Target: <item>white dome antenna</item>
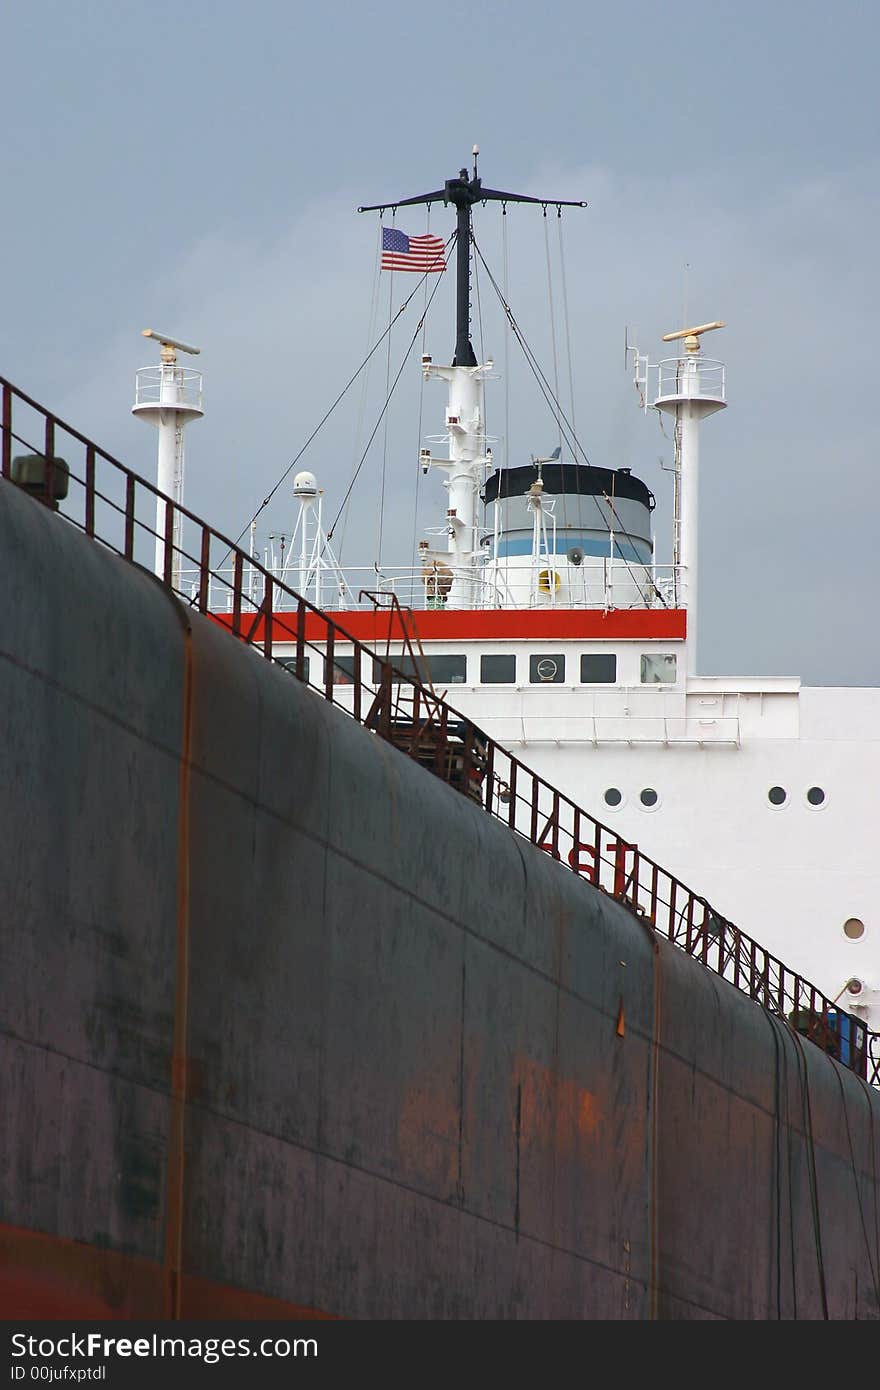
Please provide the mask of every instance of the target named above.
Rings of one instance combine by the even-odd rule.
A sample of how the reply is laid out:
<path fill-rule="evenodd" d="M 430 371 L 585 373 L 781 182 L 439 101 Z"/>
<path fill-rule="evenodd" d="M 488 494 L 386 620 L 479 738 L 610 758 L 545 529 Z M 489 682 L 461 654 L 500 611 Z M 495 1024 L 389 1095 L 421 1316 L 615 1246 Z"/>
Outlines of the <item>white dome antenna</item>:
<path fill-rule="evenodd" d="M 315 476 L 311 471 L 301 471 L 295 475 L 293 482 L 293 489 L 294 495 L 304 501 L 316 498 L 319 490 Z"/>
<path fill-rule="evenodd" d="M 318 607 L 326 605 L 323 592 L 329 577 L 335 589 L 337 606 L 344 607 L 347 590 L 347 585 L 338 561 L 322 524 L 323 492 L 311 470 L 301 470 L 293 478 L 293 493 L 300 506 L 284 564 L 279 577 L 282 583 L 295 583 L 299 593 L 310 598 Z M 297 539 L 299 543 L 298 565 L 294 558 Z"/>

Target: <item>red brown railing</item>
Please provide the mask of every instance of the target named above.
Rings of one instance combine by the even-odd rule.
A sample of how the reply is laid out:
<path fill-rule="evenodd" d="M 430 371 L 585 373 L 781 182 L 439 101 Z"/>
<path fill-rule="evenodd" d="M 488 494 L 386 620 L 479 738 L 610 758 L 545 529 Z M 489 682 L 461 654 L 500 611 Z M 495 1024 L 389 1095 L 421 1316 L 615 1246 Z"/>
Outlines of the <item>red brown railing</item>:
<path fill-rule="evenodd" d="M 29 489 L 104 547 L 152 571 L 155 557 L 157 500 L 164 500 L 163 581 L 169 588 L 180 571 L 194 576 L 185 593 L 178 580 L 175 592 L 191 607 L 220 621 L 237 638 L 278 663 L 367 728 L 393 744 L 580 877 L 626 906 L 650 929 L 701 962 L 873 1085 L 880 1085 L 880 1037 L 725 918 L 709 902 L 539 776 L 431 689 L 428 664 L 407 640 L 407 614 L 395 606 L 388 616 L 389 633 L 409 647 L 414 669 L 425 672 L 422 682 L 395 670 L 389 647 L 383 657 L 347 632 L 342 621 L 299 596 L 235 544 L 145 480 L 0 377 L 2 421 L 1 477 L 11 479 L 16 449 L 43 461 L 44 482 Z M 226 593 L 225 611 L 209 613 L 209 588 Z M 54 502 L 60 477 L 70 484 L 62 502 Z M 181 519 L 180 545 L 175 545 L 175 520 Z"/>

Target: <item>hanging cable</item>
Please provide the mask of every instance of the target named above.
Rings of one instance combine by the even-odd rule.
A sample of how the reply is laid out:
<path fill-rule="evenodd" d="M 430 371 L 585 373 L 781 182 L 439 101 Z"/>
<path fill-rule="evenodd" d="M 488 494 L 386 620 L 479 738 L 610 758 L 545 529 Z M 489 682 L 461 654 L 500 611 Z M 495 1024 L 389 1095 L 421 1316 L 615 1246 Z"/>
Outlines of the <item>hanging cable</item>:
<path fill-rule="evenodd" d="M 411 570 L 416 571 L 419 499 L 422 470 L 418 465 L 416 472 L 416 478 L 413 517 L 411 556 Z M 420 374 L 420 381 L 418 407 L 417 450 L 421 450 L 423 410 L 423 402 L 425 379 L 423 370 Z M 422 356 L 424 359 L 426 344 L 426 321 L 428 302 L 427 277 L 424 286 L 424 296 L 422 322 Z M 430 235 L 431 204 L 426 206 L 426 235 Z"/>
<path fill-rule="evenodd" d="M 570 397 L 570 415 L 572 426 L 572 431 L 576 436 L 575 407 L 575 398 L 573 380 L 573 362 L 572 358 L 566 272 L 563 239 L 563 222 L 561 208 L 557 208 L 557 220 L 564 322 Z"/>
<path fill-rule="evenodd" d="M 555 319 L 548 224 L 547 219 L 547 207 L 545 203 L 543 210 L 545 248 L 548 291 L 548 302 L 550 318 L 552 357 L 554 378 L 554 398 L 559 401 L 559 387 Z M 561 422 L 559 422 L 559 437 L 560 455 L 562 450 L 563 438 Z"/>
<path fill-rule="evenodd" d="M 478 245 L 474 240 L 474 248 L 499 299 L 514 336 L 522 349 L 534 377 L 558 425 L 562 436 L 572 452 L 575 462 L 579 451 L 588 467 L 592 467 L 589 458 L 577 439 L 557 397 L 554 397 L 552 388 L 525 337 L 486 262 Z M 636 540 L 623 524 L 611 497 L 603 490 L 602 495 L 615 516 L 621 534 L 636 548 Z M 664 607 L 669 607 L 664 596 L 647 572 L 645 565 L 646 579 L 654 595 Z M 640 583 L 622 551 L 619 556 L 638 589 Z"/>
<path fill-rule="evenodd" d="M 480 362 L 485 363 L 486 359 L 483 330 L 478 261 L 474 258 L 474 279 L 477 303 L 479 335 L 480 343 Z M 479 491 L 479 503 L 481 508 L 480 517 L 481 527 L 485 530 L 486 520 L 486 504 L 483 498 L 483 487 Z M 488 439 L 488 428 L 485 402 L 484 398 L 482 428 L 484 437 L 484 449 Z M 473 244 L 473 233 L 471 229 L 471 241 Z"/>
<path fill-rule="evenodd" d="M 588 466 L 590 461 L 582 447 L 570 432 L 571 428 L 557 398 L 554 398 L 553 390 L 537 359 L 520 328 L 477 243 L 474 240 L 474 248 L 479 259 L 500 302 L 512 332 L 521 349 L 557 424 L 571 450 L 579 452 Z"/>
<path fill-rule="evenodd" d="M 373 279 L 367 337 L 367 346 L 372 342 L 376 329 L 376 321 L 378 314 L 381 266 L 382 226 L 380 217 L 378 221 L 378 242 L 375 260 L 375 273 Z M 352 454 L 351 467 L 355 466 L 362 435 L 370 373 L 368 368 L 363 374 L 354 440 L 354 446 Z M 346 527 L 344 523 L 337 554 L 341 566 L 346 534 Z"/>
<path fill-rule="evenodd" d="M 426 271 L 394 315 L 392 322 L 382 333 L 327 410 L 315 428 L 298 451 L 235 540 L 234 545 L 238 545 L 294 468 L 363 370 L 380 347 L 393 326 L 405 311 L 429 275 L 436 272 Z M 456 234 L 453 230 L 445 244 L 444 255 L 454 245 Z M 231 551 L 228 551 L 220 565 L 224 564 Z"/>
<path fill-rule="evenodd" d="M 477 303 L 479 335 L 480 341 L 480 362 L 484 363 L 486 359 L 485 352 L 483 332 L 483 326 L 479 278 L 479 266 L 477 261 L 474 261 L 474 280 Z M 473 233 L 471 230 L 471 240 L 473 243 Z"/>
<path fill-rule="evenodd" d="M 510 326 L 506 314 L 504 320 L 504 374 L 505 390 L 504 459 L 505 465 L 509 466 L 510 460 L 509 440 L 510 418 L 510 382 L 509 359 Z M 509 256 L 507 210 L 507 204 L 502 202 L 502 251 L 503 301 L 507 303 L 509 284 Z"/>
<path fill-rule="evenodd" d="M 386 410 L 384 420 L 382 460 L 381 460 L 377 526 L 376 563 L 377 574 L 381 566 L 383 532 L 384 526 L 384 511 L 387 465 L 389 416 Z M 390 399 L 389 389 L 391 365 L 391 349 L 392 335 L 389 331 L 386 356 L 386 401 Z M 394 272 L 392 267 L 389 276 L 389 330 L 391 325 Z M 392 209 L 392 225 L 396 218 L 396 209 Z"/>
<path fill-rule="evenodd" d="M 370 436 L 347 488 L 335 518 L 326 535 L 327 543 L 332 537 L 336 526 L 347 503 L 373 441 L 383 420 L 394 391 L 399 381 L 411 351 L 423 326 L 429 310 L 441 282 L 443 273 L 431 272 L 437 274 L 437 281 L 428 300 L 426 308 L 418 322 L 416 328 L 401 360 L 400 366 L 395 376 Z M 445 250 L 450 250 L 457 233 L 453 232 L 447 242 Z"/>

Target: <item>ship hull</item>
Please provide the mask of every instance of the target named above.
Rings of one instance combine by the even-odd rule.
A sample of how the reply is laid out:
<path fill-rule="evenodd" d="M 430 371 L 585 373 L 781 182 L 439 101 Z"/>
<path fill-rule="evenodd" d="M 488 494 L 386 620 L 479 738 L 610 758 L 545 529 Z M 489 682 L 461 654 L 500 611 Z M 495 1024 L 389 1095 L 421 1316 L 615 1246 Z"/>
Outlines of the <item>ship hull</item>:
<path fill-rule="evenodd" d="M 513 1318 L 876 1317 L 877 1092 L 649 930 L 648 926 L 209 621 L 189 612 L 149 575 L 108 555 L 9 484 L 0 484 L 0 543 L 10 577 L 0 639 L 0 824 L 4 825 L 0 1070 L 6 1123 L 0 1141 L 0 1286 L 7 1316 Z"/>

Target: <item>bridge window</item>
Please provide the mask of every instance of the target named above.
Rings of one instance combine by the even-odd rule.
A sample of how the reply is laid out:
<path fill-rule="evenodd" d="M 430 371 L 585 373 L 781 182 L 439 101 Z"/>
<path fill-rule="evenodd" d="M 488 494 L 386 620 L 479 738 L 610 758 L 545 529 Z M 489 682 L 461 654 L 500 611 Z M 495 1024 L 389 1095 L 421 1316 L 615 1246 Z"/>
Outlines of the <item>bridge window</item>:
<path fill-rule="evenodd" d="M 333 685 L 340 685 L 353 684 L 355 671 L 355 655 L 334 656 Z M 361 676 L 363 679 L 364 664 L 361 660 Z"/>
<path fill-rule="evenodd" d="M 467 672 L 467 659 L 465 655 L 447 655 L 435 654 L 415 659 L 408 654 L 392 654 L 388 659 L 390 664 L 405 677 L 415 680 L 422 684 L 438 687 L 445 687 L 452 684 L 465 683 Z M 373 683 L 378 684 L 381 680 L 382 661 L 373 659 Z"/>
<path fill-rule="evenodd" d="M 279 658 L 276 663 L 294 676 L 296 673 L 296 657 L 289 658 Z M 308 655 L 305 655 L 303 661 L 303 678 L 307 683 L 309 679 L 309 673 L 310 659 Z"/>
<path fill-rule="evenodd" d="M 481 655 L 480 666 L 480 679 L 482 683 L 514 684 L 516 680 L 516 656 L 511 654 Z"/>
<path fill-rule="evenodd" d="M 565 675 L 565 658 L 563 654 L 530 655 L 530 683 L 563 683 Z"/>
<path fill-rule="evenodd" d="M 616 683 L 616 654 L 582 654 L 580 658 L 580 682 L 585 683 Z"/>
<path fill-rule="evenodd" d="M 656 684 L 674 683 L 676 679 L 677 658 L 675 654 L 650 653 L 641 655 L 641 683 Z"/>

